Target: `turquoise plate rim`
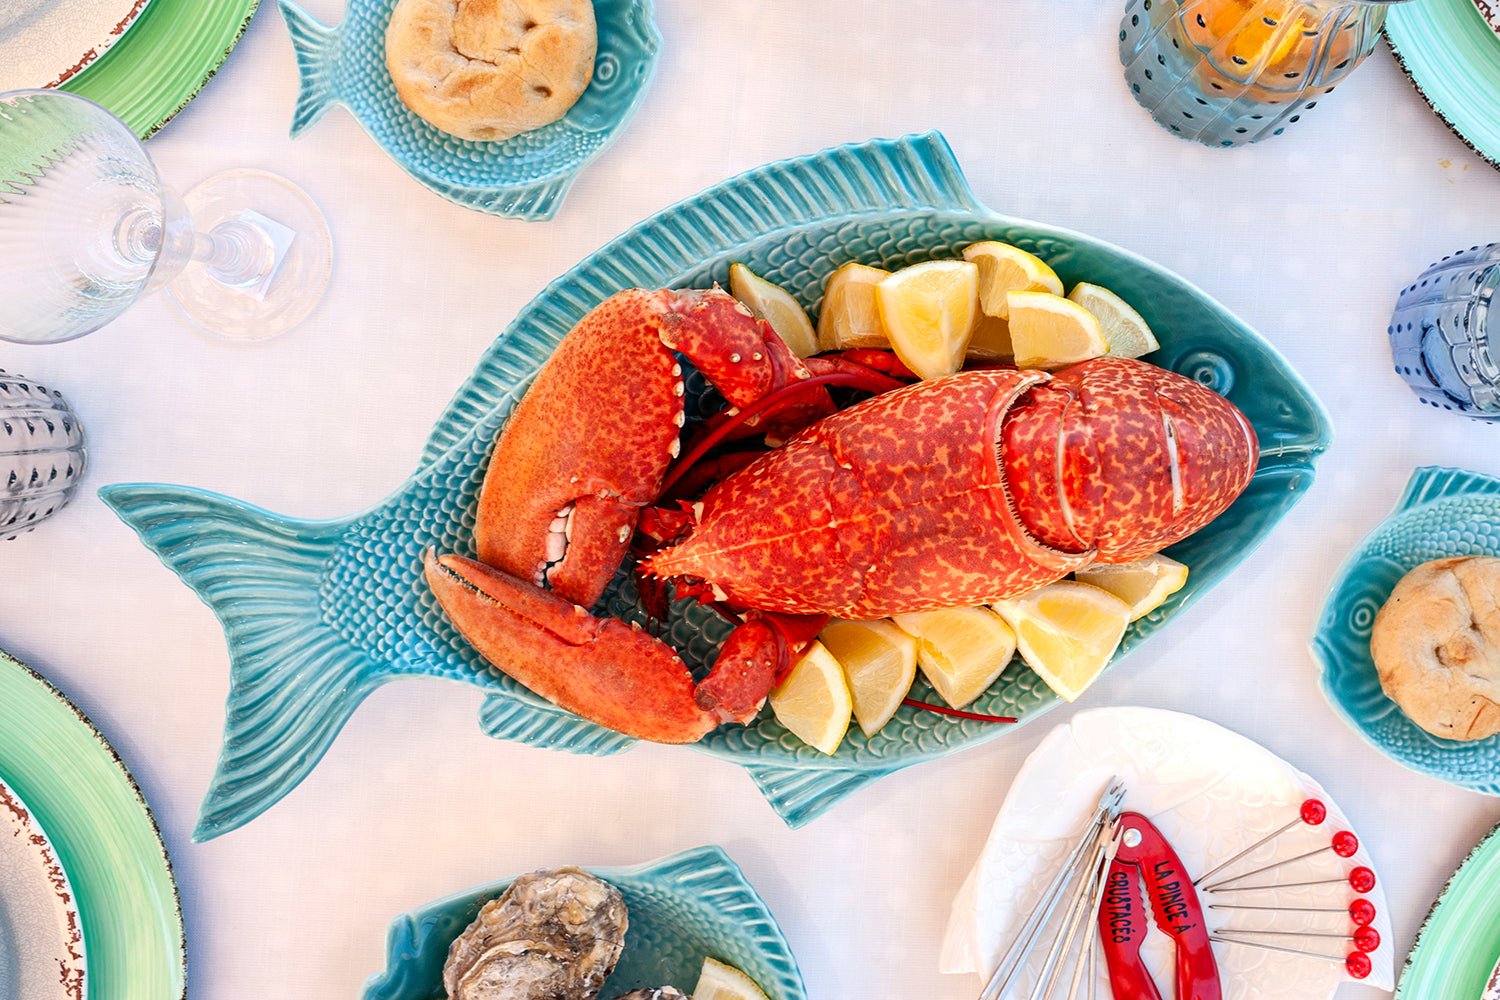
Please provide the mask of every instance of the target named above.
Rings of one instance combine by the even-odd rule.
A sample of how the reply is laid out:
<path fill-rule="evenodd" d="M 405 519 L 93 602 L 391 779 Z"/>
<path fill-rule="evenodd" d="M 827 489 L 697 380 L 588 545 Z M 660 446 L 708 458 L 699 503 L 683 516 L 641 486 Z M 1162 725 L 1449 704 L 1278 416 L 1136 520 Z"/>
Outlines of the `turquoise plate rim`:
<path fill-rule="evenodd" d="M 1500 853 L 1500 824 L 1496 824 L 1468 853 L 1447 879 L 1425 915 L 1403 964 L 1394 995 L 1397 1000 L 1444 1000 L 1452 994 L 1423 994 L 1414 992 L 1421 986 L 1408 977 L 1421 974 L 1421 968 L 1417 963 L 1422 960 L 1424 947 L 1435 947 L 1428 937 L 1434 923 L 1449 906 L 1455 905 L 1450 897 L 1468 891 L 1466 880 L 1472 867 L 1490 855 Z M 1487 965 L 1500 955 L 1486 960 Z M 1500 915 L 1500 906 L 1496 906 L 1496 913 Z M 1493 885 L 1489 891 L 1495 892 Z"/>
<path fill-rule="evenodd" d="M 1342 560 L 1326 591 L 1314 632 L 1308 639 L 1308 649 L 1319 669 L 1319 688 L 1328 706 L 1366 743 L 1388 759 L 1413 772 L 1486 796 L 1500 796 L 1500 774 L 1488 786 L 1459 780 L 1443 769 L 1409 760 L 1375 737 L 1360 719 L 1352 714 L 1334 688 L 1331 674 L 1340 658 L 1331 636 L 1341 630 L 1341 623 L 1329 622 L 1328 617 L 1335 602 L 1352 576 L 1368 557 L 1367 549 L 1372 541 L 1405 518 L 1451 501 L 1457 497 L 1441 496 L 1405 507 L 1398 506 L 1369 530 Z M 1423 466 L 1414 470 L 1412 482 L 1423 473 L 1451 473 L 1480 477 L 1500 482 L 1496 478 L 1453 467 Z M 1473 745 L 1457 741 L 1444 741 L 1460 748 Z M 1402 497 L 1411 487 L 1410 482 L 1403 490 Z M 1392 709 L 1399 712 L 1400 708 L 1391 701 Z M 1500 764 L 1500 752 L 1496 752 L 1496 761 Z M 1374 670 L 1374 664 L 1370 662 L 1367 669 Z"/>
<path fill-rule="evenodd" d="M 1483 160 L 1500 170 L 1500 117 L 1481 113 L 1486 100 L 1493 109 L 1498 93 L 1476 85 L 1480 67 L 1489 70 L 1487 80 L 1500 85 L 1500 36 L 1487 24 L 1472 0 L 1418 0 L 1394 5 L 1386 20 L 1385 33 L 1392 54 L 1416 91 L 1455 135 Z M 1444 65 L 1448 59 L 1460 60 L 1450 68 Z"/>
<path fill-rule="evenodd" d="M 101 806 L 97 789 L 78 790 L 65 781 L 33 788 L 34 776 L 18 781 L 19 765 L 4 765 L 6 781 L 36 817 L 53 846 L 75 893 L 75 902 L 83 924 L 87 998 L 91 1000 L 165 1000 L 165 994 L 143 992 L 148 985 L 173 984 L 175 1000 L 188 1000 L 187 944 L 180 892 L 157 818 L 124 760 L 88 716 L 51 681 L 6 651 L 0 649 L 0 689 L 31 687 L 32 699 L 56 712 L 55 718 L 40 720 L 37 713 L 27 717 L 32 726 L 58 727 L 74 751 L 85 747 L 90 755 L 100 755 L 89 762 L 106 769 L 110 781 L 124 780 L 110 792 L 110 803 Z M 117 847 L 142 867 L 142 877 L 148 886 L 123 890 L 101 866 L 104 860 L 84 848 L 108 842 L 114 833 Z M 150 914 L 127 908 L 152 904 L 161 920 L 151 935 L 163 964 L 147 969 L 143 955 L 119 935 L 122 925 L 153 926 Z M 91 827 L 85 830 L 61 821 L 60 811 L 86 811 Z M 105 925 L 98 923 L 104 910 L 114 911 Z M 43 764 L 41 769 L 55 772 L 56 766 Z M 5 749 L 5 739 L 0 736 L 0 753 Z M 101 929 L 112 932 L 100 939 Z"/>
<path fill-rule="evenodd" d="M 577 866 L 607 882 L 628 888 L 631 884 L 672 887 L 678 894 L 709 906 L 734 908 L 734 916 L 754 919 L 755 933 L 741 929 L 744 945 L 762 956 L 777 980 L 757 983 L 774 1000 L 807 1000 L 806 987 L 790 944 L 772 912 L 738 864 L 719 845 L 704 845 L 631 866 Z M 445 917 L 455 907 L 467 909 L 480 898 L 491 899 L 500 896 L 522 872 L 459 890 L 406 911 L 392 919 L 387 933 L 385 969 L 368 978 L 361 993 L 362 1000 L 428 1000 L 391 992 L 401 988 L 400 973 L 405 961 L 414 957 L 409 950 L 423 943 L 422 925 L 426 920 Z M 694 894 L 690 878 L 710 880 L 701 894 Z"/>

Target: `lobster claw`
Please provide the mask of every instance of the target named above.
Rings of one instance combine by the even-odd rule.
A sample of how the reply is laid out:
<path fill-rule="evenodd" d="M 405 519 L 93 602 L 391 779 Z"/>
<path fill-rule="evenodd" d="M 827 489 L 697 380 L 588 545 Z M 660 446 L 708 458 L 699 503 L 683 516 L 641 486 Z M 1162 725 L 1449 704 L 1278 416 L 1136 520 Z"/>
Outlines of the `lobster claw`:
<path fill-rule="evenodd" d="M 426 554 L 424 574 L 439 603 L 466 640 L 487 659 L 535 693 L 588 720 L 636 738 L 663 743 L 692 743 L 727 721 L 749 722 L 758 711 L 771 684 L 771 673 L 718 666 L 700 691 L 687 667 L 671 648 L 635 626 L 616 619 L 595 617 L 576 604 L 501 571 L 461 556 Z"/>

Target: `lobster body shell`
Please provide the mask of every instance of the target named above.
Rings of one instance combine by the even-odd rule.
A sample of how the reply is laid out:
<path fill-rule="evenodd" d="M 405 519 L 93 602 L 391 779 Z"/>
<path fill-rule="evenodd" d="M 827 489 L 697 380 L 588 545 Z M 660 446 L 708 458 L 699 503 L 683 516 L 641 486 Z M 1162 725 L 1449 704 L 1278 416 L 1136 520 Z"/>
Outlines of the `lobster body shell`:
<path fill-rule="evenodd" d="M 1025 593 L 1096 561 L 1131 561 L 1179 540 L 1220 514 L 1248 483 L 1256 462 L 1256 439 L 1242 415 L 1223 398 L 1191 380 L 1141 362 L 1105 357 L 1051 376 L 1035 371 L 997 370 L 966 372 L 881 395 L 826 418 L 706 493 L 692 535 L 649 559 L 645 568 L 656 575 L 698 577 L 722 589 L 734 603 L 763 610 L 862 619 L 995 601 Z"/>

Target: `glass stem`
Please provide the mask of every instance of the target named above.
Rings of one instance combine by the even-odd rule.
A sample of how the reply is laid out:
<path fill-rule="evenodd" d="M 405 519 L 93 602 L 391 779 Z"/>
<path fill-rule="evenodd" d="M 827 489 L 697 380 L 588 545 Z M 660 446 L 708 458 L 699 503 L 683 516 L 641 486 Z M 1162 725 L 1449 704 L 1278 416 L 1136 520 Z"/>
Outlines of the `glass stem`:
<path fill-rule="evenodd" d="M 215 280 L 230 286 L 243 286 L 252 284 L 264 278 L 274 264 L 275 250 L 270 237 L 259 227 L 246 221 L 228 221 L 219 224 L 207 233 L 195 232 L 190 253 L 191 259 L 204 265 Z"/>

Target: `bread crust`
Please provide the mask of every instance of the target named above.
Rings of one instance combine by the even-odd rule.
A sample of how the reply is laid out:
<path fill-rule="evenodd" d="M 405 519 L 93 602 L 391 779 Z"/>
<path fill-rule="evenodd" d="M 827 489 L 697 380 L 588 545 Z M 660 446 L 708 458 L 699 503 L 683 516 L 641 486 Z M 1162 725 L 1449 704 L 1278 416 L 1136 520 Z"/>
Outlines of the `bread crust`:
<path fill-rule="evenodd" d="M 592 77 L 597 45 L 597 30 L 591 0 L 399 0 L 386 31 L 386 64 L 401 99 L 411 110 L 437 128 L 461 138 L 478 141 L 500 141 L 561 119 L 585 91 Z"/>
<path fill-rule="evenodd" d="M 1384 691 L 1417 725 L 1436 736 L 1459 741 L 1479 740 L 1500 733 L 1500 559 L 1484 556 L 1446 558 L 1422 564 L 1403 576 L 1376 617 L 1371 636 L 1371 651 Z"/>

